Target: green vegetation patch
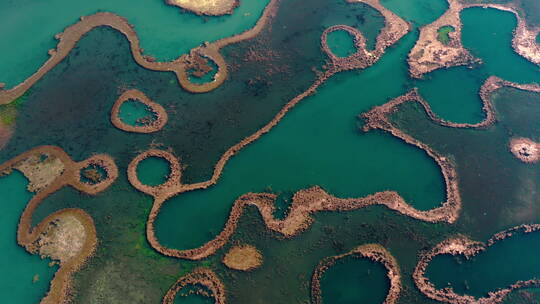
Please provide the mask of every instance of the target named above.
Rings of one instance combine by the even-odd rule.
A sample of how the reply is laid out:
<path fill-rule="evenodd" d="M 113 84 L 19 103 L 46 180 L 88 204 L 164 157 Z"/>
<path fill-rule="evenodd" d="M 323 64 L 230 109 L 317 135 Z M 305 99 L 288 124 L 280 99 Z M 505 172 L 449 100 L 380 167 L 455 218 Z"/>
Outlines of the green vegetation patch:
<path fill-rule="evenodd" d="M 27 99 L 27 93 L 16 99 L 10 103 L 5 105 L 0 105 L 0 122 L 1 122 L 6 125 L 10 126 L 14 124 L 17 114 L 18 110 L 17 110 L 20 105 L 23 104 L 26 99 Z"/>
<path fill-rule="evenodd" d="M 437 34 L 437 39 L 441 42 L 446 45 L 450 42 L 450 38 L 449 33 L 455 31 L 455 28 L 452 26 L 442 26 L 437 30 L 438 36 Z"/>

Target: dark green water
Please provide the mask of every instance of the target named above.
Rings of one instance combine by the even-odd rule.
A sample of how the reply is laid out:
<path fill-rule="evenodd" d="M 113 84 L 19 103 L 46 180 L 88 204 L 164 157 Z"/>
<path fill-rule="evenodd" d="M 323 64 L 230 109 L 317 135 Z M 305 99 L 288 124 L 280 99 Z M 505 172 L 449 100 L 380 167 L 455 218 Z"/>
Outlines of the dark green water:
<path fill-rule="evenodd" d="M 343 30 L 338 30 L 332 32 L 328 34 L 327 38 L 327 42 L 333 54 L 339 57 L 347 57 L 355 53 L 357 50 L 354 43 L 354 38 L 347 32 Z"/>
<path fill-rule="evenodd" d="M 151 186 L 156 186 L 164 183 L 167 179 L 170 173 L 169 162 L 161 157 L 149 157 L 140 162 L 137 168 L 137 175 L 139 179 L 143 184 Z"/>
<path fill-rule="evenodd" d="M 218 67 L 213 60 L 209 59 L 208 60 L 208 65 L 213 69 L 207 73 L 203 76 L 202 77 L 198 77 L 194 75 L 189 75 L 189 79 L 191 82 L 199 84 L 211 82 L 214 78 L 215 74 L 217 73 Z"/>
<path fill-rule="evenodd" d="M 413 286 L 410 275 L 417 261 L 417 254 L 458 231 L 482 240 L 509 226 L 540 220 L 540 211 L 537 207 L 538 169 L 517 162 L 506 149 L 509 136 L 518 135 L 540 140 L 538 96 L 506 89 L 495 97 L 501 122 L 489 130 L 453 130 L 432 124 L 413 106 L 398 114 L 399 126 L 456 160 L 464 202 L 463 213 L 457 225 L 429 224 L 412 220 L 378 206 L 352 212 L 316 214 L 313 226 L 295 239 L 286 241 L 266 230 L 255 210 L 249 209 L 232 241 L 254 244 L 265 256 L 263 267 L 247 274 L 225 270 L 219 261 L 228 247 L 205 261 L 190 263 L 161 256 L 151 249 L 145 239 L 145 222 L 152 203 L 150 198 L 135 191 L 128 183 L 124 172 L 130 160 L 153 141 L 172 148 L 186 166 L 183 182 L 205 181 L 218 157 L 228 148 L 269 121 L 283 104 L 310 85 L 316 75 L 310 68 L 323 66 L 325 57 L 320 50 L 320 34 L 330 25 L 345 24 L 359 28 L 372 46 L 383 23 L 380 15 L 363 5 L 324 0 L 311 1 L 309 11 L 301 0 L 287 0 L 270 27 L 257 38 L 227 47 L 223 53 L 232 68 L 229 80 L 214 92 L 194 95 L 181 91 L 172 74 L 147 71 L 134 64 L 125 39 L 110 29 L 96 29 L 84 37 L 69 57 L 37 84 L 20 107 L 15 137 L 0 154 L 1 162 L 39 144 L 60 145 L 78 162 L 94 153 L 111 153 L 120 168 L 120 178 L 111 188 L 95 197 L 86 197 L 67 187 L 47 198 L 36 212 L 34 223 L 58 209 L 78 206 L 90 213 L 96 223 L 100 245 L 95 257 L 76 275 L 77 303 L 156 303 L 177 278 L 197 265 L 209 266 L 218 272 L 227 286 L 230 303 L 301 303 L 309 300 L 309 278 L 320 259 L 344 252 L 367 242 L 382 243 L 395 255 L 403 270 L 405 290 L 399 303 L 429 303 Z M 275 129 L 239 153 L 227 165 L 217 185 L 206 190 L 183 194 L 166 202 L 156 222 L 158 238 L 164 245 L 185 249 L 199 246 L 220 232 L 234 200 L 243 193 L 267 191 L 281 194 L 282 216 L 293 192 L 317 184 L 339 197 L 364 196 L 380 190 L 396 190 L 415 207 L 424 210 L 438 206 L 445 196 L 439 168 L 424 152 L 382 132 L 359 133 L 357 115 L 417 86 L 439 116 L 456 122 L 477 122 L 483 118 L 477 92 L 484 79 L 493 74 L 515 82 L 539 82 L 538 67 L 518 56 L 511 50 L 511 33 L 517 22 L 512 14 L 488 9 L 468 9 L 463 12 L 463 44 L 485 63 L 470 69 L 464 66 L 435 72 L 418 81 L 408 79 L 406 58 L 417 37 L 416 27 L 435 20 L 447 8 L 445 1 L 416 1 L 382 0 L 383 4 L 411 22 L 415 28 L 374 66 L 363 71 L 338 74 L 289 113 Z M 154 36 L 140 39 L 148 53 L 173 58 L 208 37 L 226 36 L 228 30 L 241 30 L 256 18 L 238 13 L 252 5 L 263 8 L 264 2 L 248 1 L 232 16 L 212 19 L 194 32 L 182 19 L 204 20 L 158 3 L 161 8 L 135 17 L 141 4 L 124 5 L 128 19 L 139 29 L 147 17 L 151 25 L 166 23 L 171 26 L 147 31 Z M 126 134 L 110 126 L 110 108 L 125 85 L 142 90 L 168 110 L 169 123 L 157 134 Z M 146 183 L 159 185 L 168 168 L 160 160 L 139 166 L 139 177 Z M 9 79 L 19 79 L 41 61 L 28 59 L 28 66 L 10 70 Z M 21 40 L 7 58 L 22 56 L 19 47 L 34 55 L 32 40 Z M 254 49 L 272 59 L 267 62 L 245 60 L 247 49 Z M 375 279 L 368 297 L 386 293 L 387 285 Z M 433 282 L 461 282 L 433 268 Z M 474 286 L 479 294 L 494 286 L 503 287 L 507 281 L 495 279 L 490 285 Z M 36 302 L 47 288 L 44 274 L 38 284 L 45 284 L 40 294 L 24 294 Z M 50 38 L 54 32 L 48 26 L 34 36 Z M 78 14 L 71 16 L 50 23 L 61 28 Z M 287 72 L 270 75 L 261 72 L 275 67 Z M 498 246 L 482 265 L 496 261 Z M 518 270 L 515 275 L 527 279 L 530 272 Z M 20 12 L 5 20 L 19 23 Z M 22 287 L 26 279 L 14 280 L 4 277 Z M 16 30 L 33 30 L 30 22 Z M 26 3 L 6 2 L 14 9 Z M 155 18 L 162 13 L 178 19 Z M 45 268 L 47 263 L 29 255 Z M 183 36 L 171 31 L 191 31 Z M 266 49 L 279 53 L 275 59 Z M 359 292 L 348 287 L 343 293 Z M 10 184 L 0 178 L 0 187 Z M 12 182 L 24 188 L 25 182 Z M 13 212 L 16 220 L 21 211 Z"/>
<path fill-rule="evenodd" d="M 252 27 L 257 21 L 269 0 L 246 0 L 229 16 L 207 18 L 188 13 L 181 12 L 180 8 L 166 5 L 165 0 L 145 1 L 140 0 L 134 1 L 119 0 L 81 1 L 56 0 L 46 2 L 27 0 L 21 1 L 7 0 L 0 2 L 0 19 L 3 23 L 0 27 L 0 53 L 11 60 L 0 60 L 1 79 L 9 88 L 22 81 L 36 71 L 48 58 L 47 51 L 55 47 L 57 42 L 53 39 L 54 34 L 62 32 L 64 28 L 78 21 L 79 17 L 102 11 L 112 12 L 124 17 L 135 27 L 146 54 L 151 55 L 161 60 L 171 60 L 176 58 L 205 41 L 211 41 L 240 33 Z"/>
<path fill-rule="evenodd" d="M 426 273 L 428 278 L 432 278 L 436 288 L 452 287 L 457 294 L 466 294 L 478 297 L 486 296 L 487 292 L 510 286 L 520 280 L 527 280 L 540 277 L 540 260 L 538 256 L 540 252 L 540 233 L 535 233 L 523 235 L 518 235 L 493 245 L 486 251 L 479 254 L 470 260 L 466 260 L 462 257 L 454 257 L 446 255 L 436 257 L 429 266 Z M 444 278 L 439 275 L 445 273 Z"/>
<path fill-rule="evenodd" d="M 334 265 L 325 272 L 321 282 L 321 287 L 323 299 L 323 303 L 332 304 L 372 303 L 380 303 L 384 302 L 387 292 L 382 286 L 387 286 L 389 289 L 389 282 L 386 274 L 387 270 L 381 264 L 373 262 L 369 260 L 355 257 L 347 257 Z"/>
<path fill-rule="evenodd" d="M 39 256 L 30 254 L 24 249 L 17 245 L 16 236 L 19 218 L 26 205 L 33 195 L 26 190 L 28 181 L 20 171 L 14 171 L 6 176 L 0 177 L 0 193 L 2 193 L 0 200 L 0 245 L 2 252 L 0 266 L 4 274 L 0 280 L 0 298 L 7 299 L 13 303 L 32 303 L 42 298 L 47 292 L 49 287 L 49 283 L 58 267 L 48 267 L 49 260 L 42 260 Z M 36 275 L 40 278 L 33 284 L 33 280 Z"/>
<path fill-rule="evenodd" d="M 138 120 L 149 116 L 155 119 L 155 115 L 149 107 L 142 103 L 135 100 L 128 100 L 121 105 L 119 111 L 119 119 L 126 124 L 133 126 L 139 126 L 143 125 Z"/>

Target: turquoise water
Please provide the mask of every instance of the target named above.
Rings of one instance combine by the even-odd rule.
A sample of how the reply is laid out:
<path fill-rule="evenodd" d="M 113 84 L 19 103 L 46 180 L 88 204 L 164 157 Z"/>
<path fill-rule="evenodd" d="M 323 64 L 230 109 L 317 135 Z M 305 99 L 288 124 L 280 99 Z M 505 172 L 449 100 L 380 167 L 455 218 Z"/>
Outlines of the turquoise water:
<path fill-rule="evenodd" d="M 348 304 L 357 303 L 376 304 L 383 303 L 388 291 L 390 285 L 387 275 L 387 270 L 379 263 L 374 262 L 367 259 L 354 257 L 346 257 L 329 268 L 324 274 L 321 280 L 321 286 L 323 301 L 326 304 Z M 386 285 L 386 289 L 380 287 Z"/>
<path fill-rule="evenodd" d="M 244 149 L 228 162 L 218 183 L 209 189 L 181 194 L 166 202 L 156 220 L 156 231 L 159 241 L 166 246 L 184 249 L 196 247 L 211 239 L 222 229 L 232 204 L 239 196 L 248 192 L 275 191 L 296 191 L 314 185 L 319 185 L 337 197 L 359 197 L 390 189 L 398 191 L 414 207 L 425 210 L 439 206 L 444 199 L 444 186 L 440 170 L 436 163 L 421 150 L 409 145 L 394 137 L 377 132 L 362 133 L 358 129 L 358 114 L 367 110 L 375 104 L 384 102 L 388 95 L 399 95 L 402 88 L 398 80 L 406 78 L 403 66 L 395 63 L 407 52 L 413 41 L 410 35 L 405 43 L 391 49 L 381 62 L 359 74 L 353 73 L 338 75 L 291 111 L 272 131 Z M 385 83 L 386 75 L 394 75 L 396 82 Z M 187 234 L 180 232 L 187 229 L 201 233 Z M 384 85 L 385 90 L 374 90 Z"/>
<path fill-rule="evenodd" d="M 478 297 L 484 296 L 490 291 L 494 291 L 498 288 L 504 288 L 521 280 L 527 280 L 540 277 L 540 261 L 538 257 L 540 253 L 540 232 L 515 236 L 491 246 L 488 250 L 479 254 L 470 260 L 446 255 L 436 257 L 429 265 L 426 275 L 437 288 L 442 288 L 450 286 L 459 294 L 466 294 Z"/>
<path fill-rule="evenodd" d="M 0 246 L 2 249 L 2 258 L 0 262 L 0 267 L 4 274 L 0 279 L 0 298 L 9 299 L 11 303 L 34 303 L 45 295 L 49 288 L 49 283 L 58 267 L 48 267 L 49 260 L 43 260 L 37 255 L 31 255 L 24 249 L 17 245 L 16 235 L 19 218 L 26 205 L 32 197 L 32 193 L 28 192 L 26 189 L 28 181 L 21 172 L 15 170 L 7 176 L 0 177 L 0 206 L 1 210 L 0 215 Z M 39 280 L 33 284 L 33 279 L 35 275 L 39 275 Z"/>
<path fill-rule="evenodd" d="M 210 59 L 208 59 L 207 58 L 209 66 L 213 69 L 207 73 L 203 76 L 202 77 L 198 77 L 193 75 L 189 75 L 189 79 L 191 82 L 199 84 L 211 82 L 214 78 L 215 74 L 217 73 L 218 67 L 214 61 Z"/>
<path fill-rule="evenodd" d="M 135 100 L 128 100 L 121 105 L 119 111 L 119 119 L 126 124 L 133 126 L 139 126 L 144 125 L 136 121 L 139 119 L 146 117 L 151 116 L 155 119 L 155 115 L 149 107 L 142 103 Z"/>
<path fill-rule="evenodd" d="M 160 157 L 148 157 L 140 162 L 137 168 L 137 175 L 139 179 L 143 184 L 151 186 L 156 186 L 164 183 L 167 179 L 170 172 L 169 163 L 168 161 Z"/>
<path fill-rule="evenodd" d="M 347 57 L 353 54 L 357 51 L 356 47 L 354 43 L 354 39 L 347 31 L 341 30 L 330 32 L 327 37 L 327 42 L 329 47 L 333 54 L 339 57 Z"/>
<path fill-rule="evenodd" d="M 432 1 L 418 0 L 411 0 L 407 1 L 399 0 L 381 0 L 380 3 L 387 8 L 402 18 L 413 23 L 414 27 L 418 27 L 432 22 L 445 12 L 448 7 L 447 1 L 441 0 Z"/>
<path fill-rule="evenodd" d="M 231 16 L 213 17 L 202 17 L 189 13 L 182 13 L 178 7 L 165 5 L 165 0 L 138 0 L 132 1 L 122 0 L 74 1 L 65 0 L 41 1 L 26 0 L 20 1 L 8 0 L 0 2 L 0 19 L 3 23 L 0 27 L 0 53 L 10 60 L 0 60 L 0 82 L 6 83 L 9 88 L 19 83 L 36 71 L 48 58 L 47 51 L 57 46 L 53 35 L 62 32 L 64 28 L 77 22 L 80 16 L 90 15 L 102 11 L 112 12 L 126 18 L 135 28 L 141 41 L 141 47 L 145 49 L 145 54 L 154 56 L 159 60 L 171 60 L 176 58 L 205 41 L 212 41 L 240 33 L 252 27 L 257 21 L 269 0 L 244 0 Z"/>

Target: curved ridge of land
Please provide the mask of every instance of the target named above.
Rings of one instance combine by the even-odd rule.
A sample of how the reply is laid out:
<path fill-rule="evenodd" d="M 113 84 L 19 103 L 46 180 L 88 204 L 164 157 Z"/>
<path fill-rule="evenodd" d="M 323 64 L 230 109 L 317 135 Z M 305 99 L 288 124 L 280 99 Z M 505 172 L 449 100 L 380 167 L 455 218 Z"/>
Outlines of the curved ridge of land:
<path fill-rule="evenodd" d="M 147 239 L 154 249 L 165 255 L 188 259 L 201 259 L 213 253 L 225 243 L 236 227 L 236 223 L 243 211 L 245 198 L 236 201 L 225 228 L 216 238 L 199 248 L 190 250 L 179 250 L 167 248 L 161 245 L 157 239 L 154 229 L 154 223 L 162 206 L 167 199 L 185 192 L 201 189 L 205 189 L 217 183 L 228 160 L 245 147 L 258 139 L 278 124 L 288 111 L 306 97 L 315 93 L 318 87 L 334 74 L 342 71 L 367 67 L 375 63 L 384 54 L 387 47 L 395 43 L 406 34 L 409 28 L 408 24 L 396 15 L 388 11 L 379 4 L 378 0 L 358 0 L 372 6 L 380 11 L 385 17 L 385 26 L 377 38 L 377 46 L 375 51 L 371 53 L 364 49 L 359 49 L 354 55 L 344 58 L 338 58 L 332 57 L 325 39 L 321 39 L 321 47 L 329 56 L 330 61 L 326 70 L 320 73 L 315 82 L 305 91 L 291 100 L 275 115 L 273 119 L 260 129 L 227 150 L 221 157 L 215 165 L 212 177 L 207 181 L 191 184 L 181 184 L 181 166 L 177 159 L 172 153 L 153 149 L 140 154 L 128 165 L 128 178 L 131 184 L 138 190 L 154 197 L 154 202 L 147 223 Z M 160 156 L 168 160 L 171 165 L 169 178 L 164 184 L 152 187 L 142 184 L 137 177 L 136 168 L 141 161 L 152 156 Z M 412 208 L 395 192 L 382 192 L 376 195 L 377 198 L 385 198 L 383 204 L 407 214 L 423 219 L 436 221 L 443 220 L 454 221 L 445 215 L 435 214 L 439 211 L 425 213 Z M 298 199 L 315 194 L 324 200 L 328 199 L 332 201 L 331 205 L 341 201 L 337 198 L 329 195 L 320 188 L 313 188 L 297 192 Z M 350 203 L 358 208 L 375 203 L 372 196 L 360 199 L 350 199 Z M 355 31 L 355 36 L 360 47 L 365 39 L 361 33 Z M 315 202 L 311 207 L 313 211 L 322 210 L 319 202 Z M 274 220 L 270 212 L 265 219 L 268 223 Z M 283 230 L 297 230 L 291 236 L 301 230 L 290 226 Z M 302 221 L 310 217 L 301 215 Z M 267 206 L 259 209 L 266 210 Z M 405 29 L 399 25 L 406 25 Z M 254 197 L 260 197 L 256 193 Z"/>
<path fill-rule="evenodd" d="M 162 129 L 168 121 L 168 117 L 167 113 L 163 107 L 146 96 L 142 91 L 136 89 L 132 89 L 124 92 L 115 102 L 111 110 L 111 121 L 114 126 L 119 129 L 127 132 L 142 133 L 151 133 L 156 132 Z M 155 117 L 148 122 L 149 123 L 143 122 L 143 126 L 125 124 L 120 118 L 119 115 L 122 104 L 129 100 L 134 100 L 147 106 Z"/>
<path fill-rule="evenodd" d="M 396 260 L 388 250 L 379 244 L 366 244 L 357 247 L 346 253 L 326 258 L 321 261 L 317 266 L 312 276 L 311 283 L 311 304 L 319 304 L 323 303 L 321 285 L 320 281 L 326 270 L 333 266 L 339 260 L 351 256 L 362 258 L 366 258 L 378 263 L 380 263 L 387 269 L 387 276 L 390 282 L 390 287 L 384 302 L 381 304 L 393 304 L 397 303 L 401 289 L 401 275 L 399 266 Z"/>
<path fill-rule="evenodd" d="M 85 34 L 97 27 L 106 26 L 116 30 L 123 34 L 129 42 L 133 58 L 138 64 L 150 70 L 159 71 L 169 71 L 175 73 L 180 85 L 189 92 L 198 93 L 208 92 L 220 86 L 225 80 L 228 74 L 226 61 L 219 52 L 220 49 L 230 44 L 255 37 L 275 14 L 280 0 L 271 0 L 265 9 L 261 17 L 253 28 L 234 36 L 222 39 L 212 43 L 205 42 L 202 46 L 192 49 L 190 53 L 168 62 L 157 62 L 153 57 L 143 54 L 139 39 L 133 26 L 124 18 L 110 12 L 102 12 L 80 18 L 79 22 L 67 27 L 62 33 L 56 34 L 55 38 L 59 41 L 55 49 L 49 50 L 49 58 L 35 73 L 19 84 L 10 89 L 4 89 L 4 84 L 0 82 L 0 105 L 9 103 L 22 95 L 48 72 L 64 59 L 71 51 Z M 197 57 L 207 57 L 214 61 L 218 68 L 213 81 L 202 84 L 193 83 L 189 80 L 188 71 Z"/>
<path fill-rule="evenodd" d="M 383 105 L 374 108 L 370 111 L 362 116 L 367 119 L 365 130 L 373 128 L 383 129 L 389 131 L 395 135 L 394 132 L 403 133 L 391 125 L 386 116 L 396 111 L 398 106 L 407 102 L 416 102 L 420 104 L 431 120 L 443 126 L 457 128 L 484 128 L 492 125 L 497 121 L 495 109 L 491 101 L 491 94 L 495 91 L 503 87 L 510 87 L 526 91 L 536 92 L 540 93 L 540 85 L 536 84 L 521 84 L 507 81 L 495 76 L 491 76 L 485 81 L 480 90 L 479 94 L 483 104 L 482 109 L 485 116 L 484 120 L 477 123 L 456 123 L 444 120 L 436 115 L 432 110 L 429 104 L 420 94 L 416 88 L 401 96 L 394 99 Z M 416 140 L 410 138 L 406 141 L 416 142 Z M 408 136 L 404 134 L 397 137 Z"/>
<path fill-rule="evenodd" d="M 165 0 L 168 5 L 176 6 L 193 12 L 199 15 L 217 16 L 222 15 L 231 14 L 235 8 L 239 6 L 240 2 L 239 0 Z"/>
<path fill-rule="evenodd" d="M 435 256 L 446 254 L 454 256 L 461 255 L 468 259 L 488 249 L 489 247 L 498 242 L 519 233 L 531 233 L 540 230 L 540 224 L 526 224 L 514 227 L 496 234 L 485 243 L 478 242 L 474 241 L 463 235 L 448 239 L 438 244 L 434 248 L 422 255 L 413 273 L 413 278 L 416 285 L 424 295 L 434 300 L 454 304 L 490 304 L 501 303 L 510 292 L 517 289 L 535 287 L 540 287 L 540 279 L 533 279 L 525 281 L 519 281 L 505 288 L 496 291 L 488 292 L 488 296 L 477 299 L 468 295 L 458 295 L 449 287 L 442 289 L 436 289 L 425 275 L 426 269 L 428 265 Z"/>
<path fill-rule="evenodd" d="M 518 23 L 513 35 L 512 46 L 515 52 L 533 63 L 540 65 L 540 46 L 536 41 L 536 37 L 540 32 L 540 27 L 536 28 L 529 28 L 524 19 L 520 15 L 517 8 L 510 4 L 470 3 L 463 3 L 458 0 L 447 0 L 449 4 L 448 10 L 440 17 L 432 23 L 424 26 L 420 30 L 420 35 L 415 45 L 408 55 L 409 73 L 413 78 L 420 78 L 425 74 L 441 68 L 447 68 L 462 65 L 466 65 L 479 60 L 473 57 L 468 50 L 464 48 L 461 39 L 462 25 L 460 16 L 460 12 L 464 9 L 472 7 L 478 7 L 491 8 L 511 12 L 516 16 Z M 450 40 L 446 45 L 437 39 L 438 31 L 443 26 L 450 26 L 454 28 L 453 32 L 448 33 Z"/>
<path fill-rule="evenodd" d="M 118 178 L 118 169 L 110 156 L 101 154 L 93 156 L 80 162 L 74 162 L 61 148 L 54 146 L 39 146 L 23 153 L 16 157 L 0 165 L 0 174 L 6 174 L 17 168 L 20 164 L 29 158 L 37 158 L 44 162 L 53 162 L 58 159 L 63 165 L 63 170 L 46 171 L 53 175 L 51 179 L 44 179 L 48 182 L 37 192 L 27 205 L 20 218 L 17 231 L 17 243 L 32 253 L 38 253 L 60 261 L 60 267 L 51 282 L 48 294 L 40 302 L 44 304 L 52 304 L 63 303 L 67 301 L 71 292 L 70 287 L 71 278 L 74 272 L 80 269 L 93 254 L 97 244 L 97 237 L 95 228 L 92 218 L 84 211 L 80 209 L 62 209 L 46 217 L 36 226 L 32 228 L 32 219 L 34 212 L 44 199 L 65 186 L 70 186 L 89 195 L 94 195 L 108 188 Z M 88 184 L 80 180 L 80 170 L 90 165 L 96 165 L 102 167 L 108 176 L 95 184 Z M 35 180 L 37 174 L 40 180 L 39 170 L 47 167 L 35 163 L 36 169 L 21 171 L 30 181 Z M 69 227 L 78 227 L 77 231 L 70 230 Z"/>
<path fill-rule="evenodd" d="M 210 294 L 202 290 L 198 292 L 203 296 L 213 298 L 215 304 L 226 304 L 225 288 L 219 277 L 209 268 L 197 268 L 192 272 L 178 279 L 167 292 L 163 299 L 162 304 L 173 304 L 177 293 L 183 288 L 188 285 L 202 285 L 212 292 Z"/>

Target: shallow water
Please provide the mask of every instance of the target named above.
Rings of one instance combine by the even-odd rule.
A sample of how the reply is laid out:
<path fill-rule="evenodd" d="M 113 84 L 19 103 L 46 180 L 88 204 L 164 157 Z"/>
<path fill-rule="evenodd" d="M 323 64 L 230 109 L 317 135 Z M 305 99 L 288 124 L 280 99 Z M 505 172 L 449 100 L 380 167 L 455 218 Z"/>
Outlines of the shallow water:
<path fill-rule="evenodd" d="M 145 239 L 145 222 L 152 203 L 149 197 L 135 191 L 128 183 L 124 172 L 131 158 L 154 143 L 172 147 L 185 168 L 184 183 L 207 179 L 217 158 L 229 147 L 262 126 L 289 100 L 312 83 L 315 74 L 310 68 L 322 66 L 326 58 L 320 51 L 319 36 L 326 27 L 341 23 L 360 28 L 372 46 L 383 22 L 380 15 L 364 6 L 319 0 L 312 3 L 317 9 L 308 11 L 300 0 L 289 0 L 271 28 L 272 34 L 225 48 L 222 54 L 234 67 L 227 82 L 213 93 L 194 95 L 181 91 L 172 74 L 146 71 L 134 64 L 124 38 L 109 29 L 97 29 L 88 34 L 70 56 L 31 90 L 27 102 L 20 107 L 15 138 L 0 155 L 3 161 L 39 144 L 61 145 L 75 160 L 81 160 L 95 152 L 112 154 L 120 169 L 120 178 L 110 189 L 95 197 L 83 196 L 68 187 L 46 199 L 36 212 L 34 223 L 58 209 L 80 206 L 93 216 L 101 243 L 95 258 L 76 276 L 75 285 L 80 291 L 76 303 L 157 301 L 177 278 L 197 264 L 216 269 L 228 288 L 231 303 L 256 303 L 261 301 L 301 303 L 309 299 L 308 283 L 312 270 L 322 258 L 345 252 L 365 242 L 385 243 L 403 268 L 406 290 L 400 303 L 427 303 L 411 283 L 410 274 L 417 260 L 417 254 L 459 230 L 483 241 L 496 232 L 513 225 L 540 219 L 537 207 L 538 170 L 515 161 L 505 148 L 511 134 L 539 139 L 537 97 L 509 90 L 498 94 L 497 109 L 502 118 L 495 130 L 453 130 L 429 123 L 418 109 L 405 109 L 399 126 L 456 160 L 465 204 L 462 216 L 456 225 L 430 224 L 412 220 L 378 206 L 346 213 L 319 213 L 311 229 L 289 241 L 267 231 L 254 210 L 249 210 L 232 241 L 255 244 L 266 258 L 263 267 L 247 274 L 225 270 L 219 261 L 225 249 L 205 261 L 191 263 L 161 256 L 151 249 Z M 444 201 L 444 186 L 438 165 L 422 151 L 380 131 L 363 133 L 358 130 L 362 123 L 356 116 L 416 86 L 441 118 L 458 122 L 478 122 L 484 118 L 477 92 L 484 80 L 492 74 L 517 82 L 539 82 L 538 67 L 515 54 L 511 48 L 511 33 L 517 22 L 512 14 L 491 9 L 468 9 L 463 12 L 463 44 L 485 63 L 473 67 L 459 67 L 429 73 L 423 80 L 409 80 L 405 60 L 418 35 L 417 27 L 433 21 L 445 11 L 446 1 L 417 1 L 381 0 L 383 4 L 412 23 L 414 29 L 370 69 L 336 75 L 288 114 L 277 127 L 231 159 L 217 184 L 206 190 L 182 194 L 167 201 L 156 221 L 157 236 L 164 245 L 184 249 L 199 246 L 219 234 L 235 199 L 247 192 L 271 192 L 281 195 L 279 215 L 284 217 L 292 192 L 318 184 L 338 197 L 357 197 L 384 190 L 396 190 L 417 209 L 428 210 Z M 8 86 L 35 69 L 46 57 L 36 56 L 39 43 L 44 51 L 54 45 L 51 36 L 95 5 L 117 10 L 136 26 L 147 53 L 171 60 L 199 43 L 242 31 L 254 23 L 256 13 L 246 16 L 245 11 L 260 12 L 266 1 L 245 1 L 232 16 L 202 19 L 155 1 L 141 9 L 141 3 L 119 6 L 123 3 L 68 3 L 61 17 L 54 21 L 42 3 L 8 2 L 0 3 L 0 17 L 11 23 L 45 14 L 46 25 L 12 48 L 4 43 L 23 33 L 35 30 L 31 22 L 5 34 L 0 27 L 0 50 L 9 49 L 0 67 L 7 69 Z M 164 130 L 154 134 L 126 134 L 110 125 L 110 107 L 126 85 L 140 89 L 166 108 L 170 119 Z M 259 51 L 276 50 L 281 56 L 276 65 L 291 72 L 271 75 L 259 72 L 274 67 L 271 63 L 245 60 L 247 48 Z M 138 167 L 142 183 L 159 184 L 168 170 L 162 161 L 149 159 Z M 53 270 L 37 257 L 24 254 L 36 264 L 48 271 L 37 284 L 44 284 L 39 294 L 24 294 L 36 302 L 44 293 Z M 461 284 L 458 274 L 448 276 L 433 264 L 433 282 Z M 479 294 L 507 283 L 500 280 L 471 285 L 471 292 Z M 372 297 L 385 293 L 385 283 L 372 279 L 368 294 L 354 294 Z M 455 269 L 465 277 L 479 275 L 493 259 L 489 258 L 474 271 Z M 24 287 L 34 274 L 10 281 Z M 516 277 L 527 279 L 529 268 L 515 272 Z M 11 69 L 27 51 L 27 63 Z M 245 83 L 258 76 L 264 79 L 251 86 Z M 346 294 L 361 291 L 352 287 L 341 291 Z M 17 220 L 22 208 L 9 214 Z M 339 285 L 330 278 L 329 290 Z M 187 297 L 185 301 L 200 301 L 200 297 Z M 442 261 L 442 271 L 451 263 Z M 23 6 L 36 9 L 24 13 Z M 177 25 L 198 24 L 198 28 Z M 12 243 L 11 249 L 23 250 Z M 16 229 L 16 220 L 8 228 Z M 63 1 L 55 0 L 51 7 Z"/>
<path fill-rule="evenodd" d="M 48 267 L 49 260 L 42 260 L 39 256 L 30 254 L 23 248 L 17 245 L 16 235 L 19 218 L 29 200 L 34 195 L 26 190 L 28 181 L 20 171 L 15 170 L 7 176 L 0 177 L 0 215 L 0 245 L 2 252 L 0 266 L 5 275 L 0 278 L 0 298 L 7 299 L 13 303 L 34 303 L 43 297 L 47 292 L 49 287 L 49 283 L 58 267 Z M 33 284 L 33 280 L 36 275 L 38 280 Z"/>
<path fill-rule="evenodd" d="M 135 100 L 129 100 L 124 102 L 120 107 L 118 116 L 123 123 L 133 126 L 139 126 L 143 125 L 137 120 L 147 117 L 153 117 L 155 120 L 155 115 L 149 107 L 142 103 Z"/>
<path fill-rule="evenodd" d="M 181 11 L 178 7 L 166 5 L 165 0 L 137 1 L 116 0 L 82 1 L 56 0 L 47 2 L 27 0 L 22 1 L 8 0 L 0 2 L 0 19 L 3 23 L 0 27 L 0 51 L 7 60 L 0 60 L 0 82 L 6 83 L 8 88 L 18 84 L 37 70 L 48 58 L 47 51 L 55 47 L 54 34 L 62 32 L 64 28 L 77 22 L 80 17 L 103 11 L 115 13 L 125 18 L 134 25 L 146 54 L 154 56 L 159 60 L 172 60 L 206 41 L 212 41 L 240 33 L 252 27 L 257 21 L 269 0 L 246 0 L 230 15 L 219 17 L 203 17 Z"/>
<path fill-rule="evenodd" d="M 327 42 L 329 47 L 333 54 L 339 57 L 347 57 L 353 54 L 357 51 L 354 42 L 354 38 L 347 32 L 343 30 L 338 30 L 332 32 L 328 34 Z"/>
<path fill-rule="evenodd" d="M 348 257 L 339 261 L 325 272 L 321 281 L 321 286 L 323 303 L 334 304 L 363 303 L 383 303 L 388 290 L 380 287 L 389 286 L 389 282 L 386 275 L 387 271 L 382 265 L 363 258 L 352 257 Z"/>
<path fill-rule="evenodd" d="M 144 185 L 155 186 L 159 185 L 165 182 L 170 172 L 169 163 L 168 161 L 160 157 L 148 157 L 140 162 L 137 168 L 137 175 L 139 179 Z"/>

